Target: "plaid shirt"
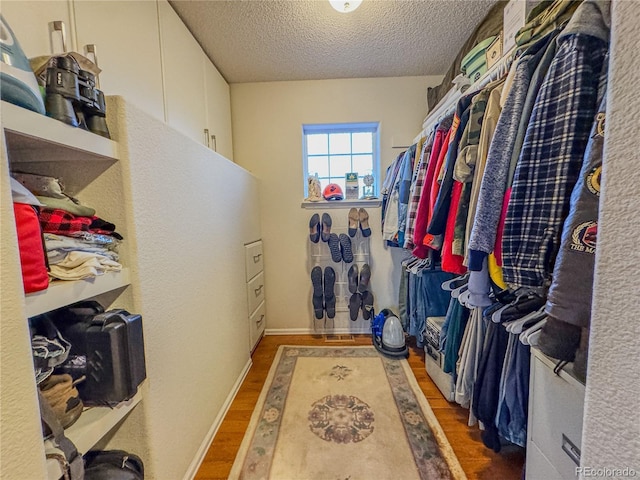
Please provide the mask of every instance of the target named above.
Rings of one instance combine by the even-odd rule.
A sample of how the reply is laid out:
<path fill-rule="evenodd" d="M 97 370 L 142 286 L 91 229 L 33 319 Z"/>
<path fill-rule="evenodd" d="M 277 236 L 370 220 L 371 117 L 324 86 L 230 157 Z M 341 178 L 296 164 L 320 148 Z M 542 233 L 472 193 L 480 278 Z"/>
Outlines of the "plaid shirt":
<path fill-rule="evenodd" d="M 41 208 L 39 217 L 41 226 L 44 233 L 50 233 L 63 235 L 81 231 L 89 231 L 93 221 L 93 217 L 86 217 L 76 216 L 64 210 L 58 209 Z"/>
<path fill-rule="evenodd" d="M 434 132 L 431 133 L 425 142 L 422 150 L 420 160 L 414 172 L 414 179 L 412 183 L 410 198 L 407 211 L 404 248 L 413 250 L 414 246 L 413 237 L 415 229 L 415 221 L 419 203 L 423 188 L 426 175 L 429 158 L 434 141 Z"/>
<path fill-rule="evenodd" d="M 577 180 L 589 136 L 590 129 L 597 111 L 599 87 L 606 73 L 606 62 L 607 44 L 602 40 L 593 36 L 577 34 L 564 36 L 558 39 L 558 50 L 538 94 L 515 173 L 514 181 L 506 217 L 503 240 L 504 280 L 513 287 L 527 286 L 532 287 L 548 286 L 553 268 L 553 264 L 559 245 L 563 221 L 568 212 L 570 194 Z"/>

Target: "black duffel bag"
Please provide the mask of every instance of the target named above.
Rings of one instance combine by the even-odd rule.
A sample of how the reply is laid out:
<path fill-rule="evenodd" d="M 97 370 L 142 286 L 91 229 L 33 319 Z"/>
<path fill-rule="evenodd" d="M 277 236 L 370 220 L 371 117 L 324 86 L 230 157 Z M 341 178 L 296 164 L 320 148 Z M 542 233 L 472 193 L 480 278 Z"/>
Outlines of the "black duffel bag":
<path fill-rule="evenodd" d="M 85 461 L 85 473 L 84 480 L 144 480 L 144 469 L 142 460 L 138 456 L 122 450 L 109 450 L 107 451 L 89 451 L 84 455 Z"/>

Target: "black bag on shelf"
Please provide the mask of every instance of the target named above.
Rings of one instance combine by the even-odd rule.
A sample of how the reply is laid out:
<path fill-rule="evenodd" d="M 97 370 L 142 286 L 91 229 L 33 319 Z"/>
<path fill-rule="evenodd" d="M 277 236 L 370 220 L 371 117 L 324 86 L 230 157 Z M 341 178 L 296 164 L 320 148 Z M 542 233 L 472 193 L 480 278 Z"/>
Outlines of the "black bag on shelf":
<path fill-rule="evenodd" d="M 122 450 L 110 450 L 108 451 L 90 451 L 84 455 L 85 465 L 84 480 L 144 480 L 144 468 L 142 460 L 137 456 Z"/>
<path fill-rule="evenodd" d="M 81 302 L 60 312 L 58 324 L 61 331 L 72 345 L 70 356 L 71 361 L 62 369 L 75 376 L 81 373 L 87 378 L 77 386 L 81 397 L 85 405 L 113 405 L 134 397 L 140 384 L 146 377 L 146 369 L 142 323 L 141 315 L 130 313 L 122 309 L 116 309 L 105 312 L 98 302 Z"/>

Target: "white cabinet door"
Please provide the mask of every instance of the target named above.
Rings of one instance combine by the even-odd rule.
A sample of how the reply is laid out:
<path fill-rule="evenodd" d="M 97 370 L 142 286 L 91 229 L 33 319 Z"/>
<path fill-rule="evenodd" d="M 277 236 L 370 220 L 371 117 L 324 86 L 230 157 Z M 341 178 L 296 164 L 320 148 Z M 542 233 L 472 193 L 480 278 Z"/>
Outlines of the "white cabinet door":
<path fill-rule="evenodd" d="M 210 135 L 215 135 L 215 142 L 210 140 L 210 147 L 228 159 L 233 160 L 231 116 L 230 91 L 228 84 L 208 58 L 204 55 L 205 92 L 207 115 L 207 126 Z"/>
<path fill-rule="evenodd" d="M 100 78 L 100 87 L 106 95 L 120 95 L 146 112 L 159 119 L 164 120 L 164 107 L 158 17 L 158 7 L 156 2 L 137 0 L 133 1 L 75 0 L 74 5 L 78 48 L 80 53 L 84 53 L 84 45 L 95 44 L 98 64 L 102 71 Z"/>
<path fill-rule="evenodd" d="M 71 16 L 72 5 L 69 0 L 34 1 L 2 0 L 0 4 L 0 11 L 14 33 L 27 57 L 31 58 L 42 55 L 48 55 L 52 53 L 49 31 L 49 22 L 62 21 L 65 25 L 67 36 L 67 50 L 74 50 Z M 55 52 L 61 53 L 61 49 Z"/>
<path fill-rule="evenodd" d="M 158 5 L 159 10 L 161 50 L 162 54 L 165 95 L 165 104 L 166 122 L 182 133 L 201 143 L 205 142 L 204 133 L 206 126 L 205 90 L 204 83 L 203 59 L 205 55 L 199 45 L 178 16 L 166 0 L 159 0 Z"/>

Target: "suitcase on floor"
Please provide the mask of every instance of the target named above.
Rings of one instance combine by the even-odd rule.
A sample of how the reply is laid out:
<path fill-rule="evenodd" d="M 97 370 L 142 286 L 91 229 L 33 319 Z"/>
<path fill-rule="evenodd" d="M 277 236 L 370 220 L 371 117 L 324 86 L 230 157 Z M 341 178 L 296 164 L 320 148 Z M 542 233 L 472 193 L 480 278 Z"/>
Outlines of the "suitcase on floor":
<path fill-rule="evenodd" d="M 139 385 L 146 377 L 142 317 L 138 314 L 132 314 L 122 309 L 115 309 L 104 312 L 96 302 L 84 302 L 68 309 L 65 316 L 67 320 L 59 326 L 63 335 L 72 345 L 70 357 L 76 360 L 76 366 L 69 365 L 70 372 L 75 378 L 81 370 L 87 378 L 76 386 L 85 405 L 113 405 L 133 397 L 136 393 Z"/>

